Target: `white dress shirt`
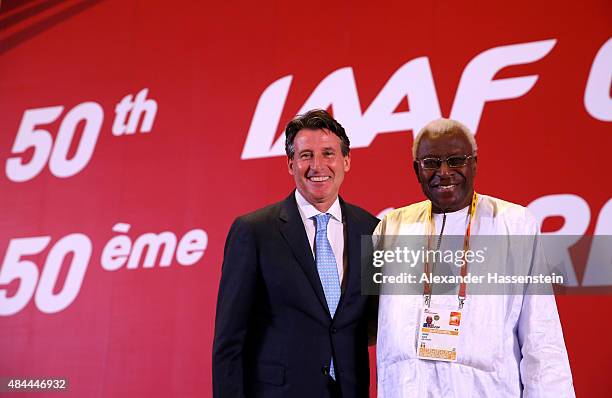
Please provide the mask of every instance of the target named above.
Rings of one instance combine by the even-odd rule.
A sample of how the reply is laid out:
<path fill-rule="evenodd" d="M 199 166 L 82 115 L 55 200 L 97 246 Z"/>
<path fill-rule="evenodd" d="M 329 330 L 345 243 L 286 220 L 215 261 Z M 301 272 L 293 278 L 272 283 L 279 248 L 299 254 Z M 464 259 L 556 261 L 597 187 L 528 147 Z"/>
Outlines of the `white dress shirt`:
<path fill-rule="evenodd" d="M 336 262 L 340 284 L 342 284 L 344 271 L 344 226 L 342 222 L 342 212 L 338 197 L 327 211 L 331 216 L 327 228 L 327 234 Z M 323 213 L 310 204 L 296 189 L 295 196 L 299 212 L 302 219 L 313 255 L 315 257 L 314 245 L 316 230 L 316 220 L 311 218 Z"/>

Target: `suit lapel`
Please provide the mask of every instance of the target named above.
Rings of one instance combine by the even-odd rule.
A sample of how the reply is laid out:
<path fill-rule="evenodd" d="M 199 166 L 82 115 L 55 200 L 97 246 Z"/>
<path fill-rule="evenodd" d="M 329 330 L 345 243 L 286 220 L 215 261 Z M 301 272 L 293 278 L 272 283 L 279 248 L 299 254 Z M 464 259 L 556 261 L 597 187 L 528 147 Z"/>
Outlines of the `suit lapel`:
<path fill-rule="evenodd" d="M 344 278 L 346 283 L 341 296 L 336 315 L 340 312 L 346 299 L 344 298 L 348 295 L 356 288 L 360 289 L 360 282 L 359 278 L 361 265 L 360 262 L 360 256 L 361 238 L 359 226 L 357 220 L 354 215 L 342 199 L 340 197 L 340 202 L 342 209 L 343 217 L 346 224 L 345 249 L 347 252 L 347 266 L 345 270 Z"/>
<path fill-rule="evenodd" d="M 280 231 L 307 277 L 320 302 L 329 316 L 331 316 L 317 270 L 303 222 L 299 213 L 295 199 L 294 192 L 283 201 L 283 204 L 279 218 L 281 219 Z"/>

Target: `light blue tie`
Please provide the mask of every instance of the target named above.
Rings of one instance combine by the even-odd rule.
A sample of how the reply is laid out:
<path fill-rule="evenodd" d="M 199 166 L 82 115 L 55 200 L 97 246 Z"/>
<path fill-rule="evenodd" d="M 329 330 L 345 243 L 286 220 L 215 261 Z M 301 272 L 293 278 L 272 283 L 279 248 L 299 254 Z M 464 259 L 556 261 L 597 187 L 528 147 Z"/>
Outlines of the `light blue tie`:
<path fill-rule="evenodd" d="M 325 213 L 316 216 L 315 253 L 317 270 L 320 278 L 329 310 L 333 319 L 340 299 L 341 291 L 336 259 L 327 236 L 327 227 L 331 214 Z M 332 357 L 330 365 L 330 375 L 335 381 L 335 371 Z"/>

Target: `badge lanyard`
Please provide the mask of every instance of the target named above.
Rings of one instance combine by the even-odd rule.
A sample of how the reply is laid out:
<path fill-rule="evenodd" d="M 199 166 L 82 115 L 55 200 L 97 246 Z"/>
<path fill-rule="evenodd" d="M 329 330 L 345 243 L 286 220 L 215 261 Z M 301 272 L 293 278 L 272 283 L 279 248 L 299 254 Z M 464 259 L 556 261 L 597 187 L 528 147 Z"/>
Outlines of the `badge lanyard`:
<path fill-rule="evenodd" d="M 467 263 L 465 260 L 465 254 L 469 249 L 469 243 L 471 231 L 471 223 L 474 216 L 477 202 L 477 193 L 474 191 L 470 207 L 468 225 L 464 238 L 463 251 L 463 264 L 461 268 L 461 274 L 462 280 L 459 289 L 458 297 L 459 303 L 459 309 L 462 309 L 466 298 L 466 284 L 464 280 L 467 274 Z M 429 221 L 430 231 L 428 235 L 428 250 L 431 249 L 435 233 L 435 225 L 432 213 L 432 206 L 430 202 L 429 213 Z M 424 294 L 425 304 L 428 308 L 430 306 L 432 291 L 432 286 L 426 279 L 424 282 Z M 429 261 L 426 261 L 424 265 L 424 273 L 429 276 L 430 273 L 430 266 Z M 441 229 L 440 237 L 437 246 L 436 251 L 439 250 L 443 229 Z M 435 261 L 432 265 L 432 277 L 435 270 Z"/>

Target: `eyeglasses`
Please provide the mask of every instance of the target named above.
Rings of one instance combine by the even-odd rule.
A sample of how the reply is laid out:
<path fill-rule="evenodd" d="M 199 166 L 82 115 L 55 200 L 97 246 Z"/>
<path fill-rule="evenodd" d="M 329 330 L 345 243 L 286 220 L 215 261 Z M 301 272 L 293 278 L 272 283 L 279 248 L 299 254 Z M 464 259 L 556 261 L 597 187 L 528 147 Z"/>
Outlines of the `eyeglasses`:
<path fill-rule="evenodd" d="M 429 157 L 417 160 L 420 164 L 423 169 L 428 170 L 436 170 L 441 167 L 443 162 L 446 162 L 449 168 L 457 168 L 465 166 L 467 164 L 468 160 L 474 157 L 473 155 L 454 155 L 445 158 Z"/>

